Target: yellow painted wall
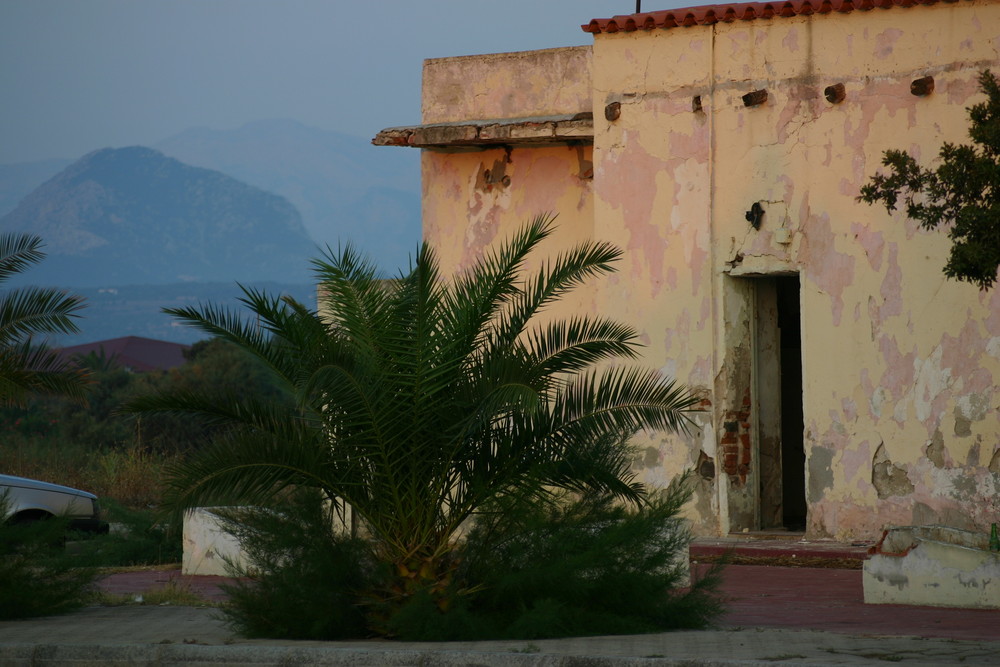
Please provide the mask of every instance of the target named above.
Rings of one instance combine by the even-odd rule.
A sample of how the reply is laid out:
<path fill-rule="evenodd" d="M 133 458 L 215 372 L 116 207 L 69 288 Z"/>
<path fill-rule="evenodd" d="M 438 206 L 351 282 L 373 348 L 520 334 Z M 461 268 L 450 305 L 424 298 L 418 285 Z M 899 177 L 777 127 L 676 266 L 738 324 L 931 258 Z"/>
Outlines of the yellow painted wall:
<path fill-rule="evenodd" d="M 422 122 L 429 123 L 570 114 L 589 109 L 591 47 L 573 47 L 533 51 L 433 59 L 425 61 L 423 72 Z"/>
<path fill-rule="evenodd" d="M 423 236 L 436 247 L 445 274 L 468 267 L 488 246 L 511 237 L 519 227 L 539 214 L 555 214 L 558 231 L 538 252 L 537 259 L 553 256 L 568 245 L 593 236 L 593 151 L 589 142 L 572 145 L 514 146 L 450 149 L 426 149 L 422 150 Z M 590 112 L 590 47 L 577 47 L 537 51 L 426 60 L 423 79 L 423 117 L 425 123 L 463 122 L 503 118 L 508 120 Z M 579 299 L 564 307 L 580 308 Z"/>
<path fill-rule="evenodd" d="M 492 243 L 503 241 L 524 223 L 543 213 L 557 214 L 558 243 L 548 243 L 551 252 L 572 241 L 590 237 L 593 229 L 592 166 L 592 150 L 590 146 L 549 146 L 530 148 L 494 148 L 465 151 L 424 150 L 422 156 L 423 192 L 423 235 L 437 248 L 445 273 L 467 267 Z"/>
<path fill-rule="evenodd" d="M 637 325 L 647 345 L 646 362 L 704 392 L 711 405 L 692 436 L 647 435 L 635 463 L 643 481 L 661 485 L 685 468 L 698 467 L 696 497 L 690 511 L 700 533 L 756 528 L 744 509 L 753 502 L 756 461 L 735 461 L 742 471 L 729 475 L 722 446 L 728 428 L 752 437 L 755 396 L 748 392 L 751 357 L 748 317 L 753 275 L 798 274 L 801 280 L 806 476 L 810 535 L 852 539 L 875 538 L 885 524 L 932 523 L 979 529 L 1000 516 L 1000 288 L 981 293 L 974 286 L 945 279 L 941 271 L 950 246 L 945 231 L 923 231 L 902 217 L 854 201 L 863 182 L 878 169 L 883 149 L 904 147 L 929 163 L 943 141 L 965 141 L 966 107 L 982 99 L 975 77 L 986 66 L 1000 72 L 1000 2 L 967 0 L 956 3 L 596 35 L 593 48 L 429 61 L 424 74 L 424 122 L 442 122 L 594 111 L 594 145 L 423 152 L 424 236 L 439 248 L 447 272 L 465 266 L 488 245 L 540 211 L 558 212 L 562 228 L 550 247 L 590 236 L 613 241 L 628 250 L 618 274 L 591 289 L 578 305 Z M 910 95 L 911 80 L 932 74 L 936 91 L 926 98 Z M 760 231 L 753 230 L 743 216 L 755 201 L 767 210 Z M 837 105 L 824 99 L 824 87 L 843 82 L 847 98 Z M 742 95 L 767 89 L 767 103 L 745 108 Z M 607 121 L 605 107 L 618 102 L 620 117 Z M 565 89 L 555 91 L 553 71 L 567 77 Z"/>
<path fill-rule="evenodd" d="M 945 231 L 920 231 L 913 222 L 854 201 L 862 184 L 878 167 L 883 149 L 911 149 L 924 163 L 932 159 L 943 141 L 964 141 L 968 124 L 964 108 L 982 99 L 975 80 L 982 67 L 1000 68 L 1000 3 L 965 2 L 911 8 L 722 23 L 711 26 L 597 35 L 594 46 L 594 107 L 621 102 L 621 118 L 610 123 L 595 113 L 595 214 L 597 234 L 628 246 L 631 286 L 610 291 L 602 306 L 647 331 L 653 362 L 675 368 L 681 380 L 713 387 L 713 432 L 707 431 L 699 447 L 716 461 L 716 505 L 720 529 L 754 527 L 734 518 L 731 497 L 756 481 L 733 482 L 716 450 L 723 425 L 742 411 L 746 332 L 738 331 L 746 281 L 732 276 L 794 272 L 801 277 L 806 474 L 810 534 L 874 538 L 885 524 L 935 523 L 982 528 L 997 519 L 1000 478 L 1000 290 L 982 294 L 974 286 L 945 279 L 941 271 L 950 247 Z M 676 445 L 662 445 L 662 467 L 649 470 L 650 482 L 691 464 L 696 454 Z M 910 95 L 910 81 L 926 75 L 935 77 L 935 93 L 924 98 Z M 760 231 L 753 231 L 743 215 L 756 200 L 767 210 Z M 760 88 L 769 91 L 765 105 L 747 108 L 740 97 Z M 835 105 L 824 99 L 824 87 L 841 82 L 847 99 Z M 702 506 L 699 519 L 711 526 L 714 516 Z M 693 96 L 701 96 L 702 111 L 692 111 Z M 783 227 L 791 243 L 777 242 Z"/>

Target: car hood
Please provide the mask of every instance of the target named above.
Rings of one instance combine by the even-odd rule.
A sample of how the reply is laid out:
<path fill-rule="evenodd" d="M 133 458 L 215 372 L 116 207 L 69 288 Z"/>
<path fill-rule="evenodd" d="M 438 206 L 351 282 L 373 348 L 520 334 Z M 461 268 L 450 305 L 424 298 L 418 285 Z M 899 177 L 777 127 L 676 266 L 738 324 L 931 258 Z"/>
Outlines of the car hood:
<path fill-rule="evenodd" d="M 88 492 L 61 485 L 31 479 L 8 475 L 0 475 L 0 487 L 17 487 L 75 495 L 93 500 L 97 500 L 97 496 Z"/>

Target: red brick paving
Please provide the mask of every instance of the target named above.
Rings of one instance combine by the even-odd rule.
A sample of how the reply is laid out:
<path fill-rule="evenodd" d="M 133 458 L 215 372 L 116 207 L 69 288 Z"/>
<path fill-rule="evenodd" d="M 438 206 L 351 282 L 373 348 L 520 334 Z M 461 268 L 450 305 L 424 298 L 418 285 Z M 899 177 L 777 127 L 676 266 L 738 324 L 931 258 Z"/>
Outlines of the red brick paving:
<path fill-rule="evenodd" d="M 874 542 L 861 542 L 854 544 L 847 544 L 830 541 L 808 541 L 783 537 L 776 538 L 769 536 L 749 536 L 745 538 L 713 539 L 698 538 L 690 547 L 691 561 L 697 561 L 699 556 L 721 556 L 726 554 L 748 557 L 789 558 L 793 557 L 855 560 L 860 561 L 866 558 L 868 549 Z"/>
<path fill-rule="evenodd" d="M 908 636 L 974 640 L 1000 640 L 1000 610 L 984 610 L 892 605 L 866 605 L 863 600 L 862 570 L 775 567 L 748 565 L 731 565 L 724 571 L 721 592 L 728 599 L 727 610 L 719 623 L 726 627 L 757 627 L 822 630 L 848 634 Z"/>
<path fill-rule="evenodd" d="M 848 634 L 927 637 L 972 640 L 1000 640 L 1000 610 L 980 610 L 894 605 L 867 605 L 863 603 L 862 572 L 857 570 L 749 565 L 729 565 L 725 570 L 720 592 L 727 600 L 727 610 L 718 624 L 723 627 L 754 627 L 822 630 Z M 182 575 L 178 569 L 134 571 L 110 575 L 100 582 L 101 589 L 112 593 L 135 594 L 172 584 L 182 586 L 210 602 L 223 601 L 226 597 L 219 585 L 229 580 L 223 577 Z M 802 557 L 817 556 L 817 551 L 806 551 L 800 546 L 794 551 Z M 834 544 L 821 551 L 826 557 L 839 549 Z M 774 550 L 784 550 L 788 545 L 774 544 Z M 706 565 L 693 565 L 696 571 L 703 571 Z"/>

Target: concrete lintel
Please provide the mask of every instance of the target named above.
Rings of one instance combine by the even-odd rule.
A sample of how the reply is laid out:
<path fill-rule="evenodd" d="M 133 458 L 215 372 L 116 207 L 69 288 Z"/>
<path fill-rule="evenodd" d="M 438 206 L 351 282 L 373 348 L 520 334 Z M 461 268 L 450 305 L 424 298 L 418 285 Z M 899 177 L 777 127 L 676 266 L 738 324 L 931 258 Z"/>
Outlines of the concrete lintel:
<path fill-rule="evenodd" d="M 593 142 L 593 121 L 592 114 L 584 112 L 572 115 L 473 121 L 388 128 L 381 131 L 372 140 L 373 145 L 392 146 L 408 146 L 425 148 L 444 147 L 562 143 Z"/>

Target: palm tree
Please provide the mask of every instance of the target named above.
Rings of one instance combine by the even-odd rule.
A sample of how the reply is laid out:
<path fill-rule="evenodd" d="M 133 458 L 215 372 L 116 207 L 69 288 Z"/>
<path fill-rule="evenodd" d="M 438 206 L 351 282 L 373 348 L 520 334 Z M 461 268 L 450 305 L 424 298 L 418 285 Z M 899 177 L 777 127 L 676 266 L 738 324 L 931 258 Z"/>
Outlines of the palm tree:
<path fill-rule="evenodd" d="M 86 373 L 69 360 L 64 359 L 44 345 L 44 337 L 53 334 L 78 332 L 74 319 L 83 305 L 82 298 L 54 288 L 25 287 L 5 291 L 0 297 L 0 403 L 8 405 L 22 405 L 30 394 L 39 393 L 64 395 L 82 399 L 86 382 Z M 31 234 L 10 233 L 0 235 L 0 284 L 46 256 L 40 249 L 42 242 L 40 238 Z"/>
<path fill-rule="evenodd" d="M 349 508 L 380 561 L 392 565 L 403 597 L 419 589 L 440 590 L 447 578 L 460 526 L 498 497 L 543 498 L 554 490 L 593 491 L 640 504 L 646 493 L 631 472 L 631 452 L 625 441 L 641 429 L 682 430 L 695 397 L 653 371 L 617 365 L 637 355 L 637 334 L 630 327 L 599 317 L 577 316 L 536 326 L 533 317 L 587 279 L 609 273 L 622 251 L 606 243 L 585 242 L 523 277 L 526 258 L 553 230 L 552 220 L 542 215 L 524 227 L 514 238 L 450 282 L 441 278 L 433 250 L 424 244 L 410 272 L 393 280 L 379 280 L 375 267 L 349 248 L 314 260 L 322 308 L 317 313 L 296 302 L 245 288 L 241 300 L 253 316 L 212 306 L 167 310 L 183 321 L 243 347 L 265 362 L 284 387 L 284 401 L 247 396 L 182 393 L 151 395 L 130 402 L 130 410 L 193 413 L 226 428 L 210 449 L 173 471 L 167 501 L 177 508 L 237 503 L 267 505 L 291 487 L 313 487 L 339 509 Z"/>

